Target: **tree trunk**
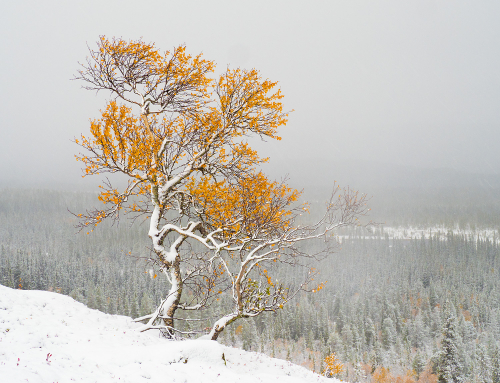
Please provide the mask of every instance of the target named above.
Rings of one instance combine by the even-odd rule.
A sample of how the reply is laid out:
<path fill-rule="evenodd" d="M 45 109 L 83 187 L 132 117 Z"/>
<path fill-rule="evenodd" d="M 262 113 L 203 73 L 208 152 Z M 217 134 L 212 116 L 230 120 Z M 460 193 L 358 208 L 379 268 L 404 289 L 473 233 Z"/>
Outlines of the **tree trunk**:
<path fill-rule="evenodd" d="M 174 316 L 179 304 L 182 293 L 183 284 L 182 279 L 180 268 L 180 259 L 179 255 L 177 255 L 173 264 L 170 269 L 170 274 L 172 285 L 168 295 L 164 306 L 162 315 L 165 326 L 167 326 L 170 337 L 174 337 Z"/>
<path fill-rule="evenodd" d="M 232 313 L 221 318 L 215 322 L 208 336 L 211 340 L 217 340 L 217 339 L 220 334 L 224 330 L 226 326 L 230 324 L 243 316 L 238 313 Z"/>

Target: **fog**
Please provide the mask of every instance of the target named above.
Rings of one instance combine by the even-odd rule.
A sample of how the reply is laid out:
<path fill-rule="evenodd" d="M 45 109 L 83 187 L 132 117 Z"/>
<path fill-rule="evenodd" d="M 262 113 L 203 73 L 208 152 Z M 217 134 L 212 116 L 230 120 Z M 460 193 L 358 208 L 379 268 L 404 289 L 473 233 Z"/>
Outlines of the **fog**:
<path fill-rule="evenodd" d="M 0 79 L 1 136 L 0 145 L 0 186 L 30 186 L 72 189 L 92 189 L 99 180 L 81 180 L 80 165 L 73 159 L 80 149 L 71 139 L 88 131 L 89 119 L 95 117 L 109 95 L 81 90 L 82 84 L 71 79 L 101 34 L 153 42 L 163 51 L 185 42 L 189 53 L 199 53 L 216 62 L 220 71 L 228 65 L 259 69 L 264 77 L 278 81 L 285 96 L 285 109 L 294 111 L 281 133 L 283 141 L 254 144 L 272 161 L 266 169 L 275 177 L 288 172 L 294 185 L 306 188 L 314 183 L 327 185 L 335 179 L 369 188 L 379 183 L 417 182 L 418 174 L 451 174 L 459 187 L 462 174 L 499 174 L 500 110 L 500 3 L 493 1 L 316 1 L 312 2 L 294 1 L 105 1 L 63 2 L 43 1 L 2 2 Z"/>

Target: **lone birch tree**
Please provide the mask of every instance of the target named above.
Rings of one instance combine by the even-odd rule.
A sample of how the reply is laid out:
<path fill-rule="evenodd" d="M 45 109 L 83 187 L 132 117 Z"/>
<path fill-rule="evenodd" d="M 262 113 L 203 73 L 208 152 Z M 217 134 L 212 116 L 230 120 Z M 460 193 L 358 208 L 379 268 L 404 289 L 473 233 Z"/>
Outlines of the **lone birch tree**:
<path fill-rule="evenodd" d="M 366 197 L 348 189 L 335 188 L 323 217 L 316 223 L 299 225 L 300 218 L 308 206 L 297 203 L 300 193 L 281 182 L 271 181 L 256 169 L 264 160 L 245 142 L 248 135 L 279 140 L 276 130 L 287 122 L 287 114 L 282 111 L 281 95 L 276 82 L 262 79 L 257 70 L 227 69 L 219 76 L 214 76 L 214 63 L 186 53 L 183 45 L 163 54 L 150 43 L 101 37 L 95 50 L 89 49 L 89 56 L 75 77 L 85 82 L 85 89 L 108 92 L 112 97 L 98 119 L 90 121 L 90 134 L 74 140 L 86 151 L 76 157 L 84 163 L 84 175 L 119 173 L 127 178 L 127 186 L 119 190 L 107 180 L 101 187 L 99 198 L 105 207 L 79 214 L 81 230 L 89 231 L 105 219 L 119 220 L 122 215 L 149 221 L 149 230 L 155 262 L 170 281 L 170 289 L 154 312 L 135 320 L 148 320 L 141 330 L 160 329 L 170 338 L 181 331 L 174 325 L 176 310 L 203 310 L 221 294 L 230 291 L 234 309 L 215 322 L 208 336 L 215 340 L 226 326 L 236 320 L 280 309 L 300 290 L 319 290 L 323 285 L 310 288 L 313 278 L 308 261 L 323 257 L 331 252 L 329 237 L 334 229 L 357 223 L 357 219 L 366 214 Z M 309 268 L 299 286 L 286 286 L 270 277 L 273 266 L 282 264 Z M 305 253 L 299 244 L 308 240 L 322 240 L 327 244 L 316 254 Z M 183 294 L 186 288 L 191 294 Z"/>
<path fill-rule="evenodd" d="M 225 245 L 213 240 L 214 232 L 206 231 L 198 221 L 190 220 L 187 211 L 193 207 L 193 201 L 185 186 L 204 176 L 217 180 L 243 178 L 252 173 L 257 165 L 264 162 L 244 139 L 251 135 L 278 140 L 277 127 L 286 124 L 287 114 L 282 111 L 281 94 L 276 88 L 277 83 L 262 79 L 256 70 L 228 69 L 217 78 L 213 79 L 214 63 L 203 59 L 201 55 L 191 56 L 180 46 L 163 54 L 152 45 L 140 41 L 126 41 L 122 39 L 108 39 L 102 35 L 95 50 L 89 48 L 89 55 L 74 78 L 85 81 L 85 89 L 108 92 L 112 98 L 101 113 L 101 117 L 90 122 L 90 134 L 74 140 L 87 152 L 76 157 L 84 163 L 84 175 L 119 173 L 128 179 L 127 187 L 119 191 L 108 180 L 102 185 L 99 199 L 105 207 L 80 214 L 80 229 L 87 230 L 106 219 L 118 220 L 123 213 L 149 220 L 149 234 L 157 260 L 171 283 L 171 288 L 153 316 L 163 319 L 165 329 L 171 334 L 174 329 L 174 314 L 180 303 L 185 280 L 181 272 L 181 247 L 188 238 L 212 250 Z M 200 267 L 192 275 L 200 274 Z"/>

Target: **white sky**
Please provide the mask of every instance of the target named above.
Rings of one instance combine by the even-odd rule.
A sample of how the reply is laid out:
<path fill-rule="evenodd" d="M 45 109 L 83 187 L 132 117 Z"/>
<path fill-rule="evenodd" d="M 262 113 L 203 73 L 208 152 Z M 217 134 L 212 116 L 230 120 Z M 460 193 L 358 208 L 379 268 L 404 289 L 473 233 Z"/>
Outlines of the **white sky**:
<path fill-rule="evenodd" d="M 201 53 L 224 69 L 226 65 L 258 68 L 265 77 L 279 81 L 285 96 L 285 108 L 295 110 L 288 125 L 282 131 L 283 141 L 262 146 L 264 155 L 271 156 L 273 165 L 288 172 L 344 166 L 350 160 L 364 160 L 424 167 L 451 168 L 500 174 L 500 1 L 423 0 L 387 1 L 225 1 L 19 1 L 3 1 L 0 7 L 0 113 L 0 187 L 15 182 L 81 185 L 79 165 L 72 157 L 79 149 L 70 139 L 88 130 L 88 119 L 96 116 L 106 97 L 81 89 L 81 83 L 70 80 L 87 54 L 87 44 L 93 48 L 100 34 L 153 42 L 164 51 L 185 42 L 189 53 Z"/>

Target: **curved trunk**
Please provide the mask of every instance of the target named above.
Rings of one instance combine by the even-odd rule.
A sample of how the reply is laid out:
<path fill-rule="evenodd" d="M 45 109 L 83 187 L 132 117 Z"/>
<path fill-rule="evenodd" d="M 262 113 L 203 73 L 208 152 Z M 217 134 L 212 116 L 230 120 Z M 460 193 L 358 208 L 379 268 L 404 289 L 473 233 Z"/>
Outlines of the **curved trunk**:
<path fill-rule="evenodd" d="M 215 322 L 209 334 L 208 333 L 208 338 L 212 340 L 217 340 L 218 337 L 220 333 L 224 330 L 226 326 L 230 324 L 243 316 L 238 313 L 232 313 L 221 318 Z"/>
<path fill-rule="evenodd" d="M 241 280 L 246 268 L 246 264 L 243 264 L 233 286 L 233 294 L 235 298 L 236 302 L 236 311 L 221 318 L 215 322 L 210 332 L 207 337 L 212 340 L 217 340 L 218 336 L 225 328 L 228 325 L 240 318 L 248 316 L 243 314 L 243 302 L 241 288 Z"/>
<path fill-rule="evenodd" d="M 167 330 L 171 338 L 174 334 L 173 330 L 174 328 L 174 316 L 179 304 L 182 293 L 183 283 L 180 268 L 180 257 L 177 255 L 173 264 L 170 268 L 170 276 L 172 283 L 172 285 L 165 301 L 162 314 L 164 323 L 169 329 Z"/>

